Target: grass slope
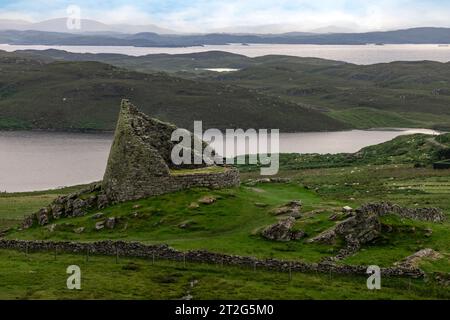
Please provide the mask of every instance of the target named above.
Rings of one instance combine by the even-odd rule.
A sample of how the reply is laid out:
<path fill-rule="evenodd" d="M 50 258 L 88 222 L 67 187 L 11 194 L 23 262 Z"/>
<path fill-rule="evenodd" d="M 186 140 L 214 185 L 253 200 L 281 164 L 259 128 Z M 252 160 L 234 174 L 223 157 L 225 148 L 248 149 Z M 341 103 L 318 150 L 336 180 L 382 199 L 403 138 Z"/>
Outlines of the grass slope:
<path fill-rule="evenodd" d="M 0 129 L 98 130 L 114 130 L 121 98 L 129 98 L 146 113 L 159 119 L 169 121 L 189 130 L 193 125 L 194 120 L 202 120 L 205 128 L 278 128 L 284 131 L 339 130 L 348 126 L 317 111 L 311 110 L 290 102 L 232 85 L 177 78 L 162 74 L 146 74 L 129 71 L 98 62 L 62 62 L 46 63 L 38 59 L 31 59 L 20 54 L 0 53 L 0 120 Z"/>
<path fill-rule="evenodd" d="M 180 55 L 150 55 L 139 57 L 104 54 L 76 54 L 53 50 L 39 52 L 35 51 L 26 51 L 21 53 L 45 61 L 53 59 L 71 61 L 99 61 L 132 70 L 149 73 L 168 72 L 184 78 L 201 79 L 245 87 L 321 111 L 355 128 L 389 127 L 419 127 L 450 128 L 450 85 L 448 80 L 450 76 L 450 63 L 443 63 L 426 61 L 412 62 L 397 62 L 364 66 L 313 58 L 304 58 L 272 55 L 254 58 L 222 52 L 210 52 Z M 202 70 L 206 68 L 235 68 L 241 71 L 222 74 Z"/>

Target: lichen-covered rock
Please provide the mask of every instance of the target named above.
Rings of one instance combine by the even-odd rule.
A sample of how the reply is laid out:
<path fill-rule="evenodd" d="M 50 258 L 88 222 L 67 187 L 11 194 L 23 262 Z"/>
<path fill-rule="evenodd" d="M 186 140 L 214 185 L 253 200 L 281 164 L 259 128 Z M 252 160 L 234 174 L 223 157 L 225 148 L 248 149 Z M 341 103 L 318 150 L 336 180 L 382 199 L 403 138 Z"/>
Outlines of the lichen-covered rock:
<path fill-rule="evenodd" d="M 49 216 L 50 212 L 49 208 L 41 208 L 37 214 L 37 216 L 38 224 L 42 226 L 47 225 L 49 222 Z"/>
<path fill-rule="evenodd" d="M 105 221 L 100 221 L 102 222 L 97 222 L 95 225 L 95 230 L 99 231 L 105 228 Z"/>
<path fill-rule="evenodd" d="M 198 209 L 200 207 L 198 203 L 197 202 L 193 202 L 187 207 L 192 210 L 194 209 Z"/>
<path fill-rule="evenodd" d="M 304 237 L 305 233 L 301 230 L 297 231 L 291 231 L 296 222 L 295 218 L 289 217 L 279 221 L 279 222 L 263 230 L 261 234 L 265 238 L 269 240 L 287 242 L 287 241 L 298 240 Z"/>
<path fill-rule="evenodd" d="M 85 228 L 84 227 L 81 227 L 77 228 L 73 230 L 74 232 L 74 233 L 78 234 L 82 234 L 85 230 Z"/>
<path fill-rule="evenodd" d="M 79 198 L 78 198 L 74 200 L 72 205 L 73 209 L 72 214 L 73 217 L 78 217 L 83 216 L 86 214 L 86 210 L 89 209 L 87 202 Z"/>
<path fill-rule="evenodd" d="M 217 199 L 213 196 L 206 196 L 202 197 L 202 198 L 198 200 L 198 203 L 209 205 L 215 203 Z"/>
<path fill-rule="evenodd" d="M 57 220 L 61 218 L 64 214 L 64 210 L 65 210 L 63 205 L 57 203 L 53 203 L 51 206 L 52 213 L 53 219 Z"/>

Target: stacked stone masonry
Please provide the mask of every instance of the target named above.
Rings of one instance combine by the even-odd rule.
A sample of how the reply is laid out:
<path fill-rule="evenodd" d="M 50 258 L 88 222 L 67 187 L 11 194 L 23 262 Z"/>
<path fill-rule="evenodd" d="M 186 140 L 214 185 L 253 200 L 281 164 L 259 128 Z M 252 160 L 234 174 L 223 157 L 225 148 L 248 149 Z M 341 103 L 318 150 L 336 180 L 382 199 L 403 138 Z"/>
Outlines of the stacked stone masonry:
<path fill-rule="evenodd" d="M 79 254 L 84 254 L 129 257 L 151 259 L 155 258 L 168 260 L 215 264 L 245 267 L 252 268 L 261 268 L 269 270 L 281 271 L 330 273 L 348 275 L 367 275 L 367 266 L 362 266 L 340 265 L 329 262 L 323 263 L 308 263 L 296 261 L 287 261 L 275 259 L 262 260 L 251 257 L 221 254 L 204 251 L 192 251 L 184 252 L 178 251 L 166 245 L 147 245 L 137 242 L 111 241 L 103 241 L 90 243 L 70 242 L 35 241 L 17 240 L 10 240 L 0 239 L 0 249 L 11 250 L 17 250 L 25 252 L 52 251 Z M 424 276 L 424 272 L 417 268 L 390 267 L 381 269 L 381 275 L 391 277 L 405 277 L 420 278 Z"/>

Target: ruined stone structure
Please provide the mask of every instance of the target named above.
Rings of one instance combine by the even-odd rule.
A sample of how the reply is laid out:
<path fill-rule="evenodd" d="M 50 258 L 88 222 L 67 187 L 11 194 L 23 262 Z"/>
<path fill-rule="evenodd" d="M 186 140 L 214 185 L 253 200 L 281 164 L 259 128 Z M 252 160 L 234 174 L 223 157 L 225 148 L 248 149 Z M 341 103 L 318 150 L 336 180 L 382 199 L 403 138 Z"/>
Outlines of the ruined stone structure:
<path fill-rule="evenodd" d="M 390 214 L 397 215 L 401 217 L 415 220 L 442 223 L 445 219 L 444 213 L 439 208 L 407 208 L 394 204 L 383 202 L 381 203 L 373 203 L 367 204 L 358 209 L 347 219 L 338 223 L 333 227 L 325 231 L 308 241 L 310 243 L 325 243 L 330 244 L 335 242 L 337 238 L 342 238 L 345 242 L 345 246 L 336 256 L 326 259 L 332 261 L 341 260 L 359 251 L 362 245 L 369 243 L 375 240 L 381 235 L 382 225 L 380 217 Z"/>
<path fill-rule="evenodd" d="M 172 134 L 177 128 L 173 125 L 149 117 L 141 112 L 125 99 L 122 104 L 114 139 L 103 181 L 93 185 L 80 192 L 57 198 L 54 202 L 24 220 L 23 227 L 28 228 L 34 224 L 47 225 L 51 221 L 66 217 L 76 217 L 85 215 L 89 210 L 102 209 L 111 204 L 134 200 L 178 191 L 195 187 L 203 187 L 216 189 L 239 186 L 240 180 L 239 171 L 232 167 L 211 168 L 216 170 L 208 170 L 208 163 L 213 159 L 204 159 L 192 149 L 185 148 L 184 152 L 190 156 L 193 164 L 195 159 L 201 159 L 198 164 L 174 165 L 171 160 L 172 150 L 176 143 L 171 141 Z M 190 134 L 193 147 L 196 143 L 202 146 L 202 153 L 205 148 L 210 148 L 207 144 Z M 210 150 L 210 154 L 215 157 L 214 152 Z"/>
<path fill-rule="evenodd" d="M 102 185 L 104 191 L 109 200 L 119 202 L 138 199 L 150 196 L 163 194 L 193 187 L 204 187 L 219 188 L 236 186 L 240 183 L 238 171 L 233 168 L 224 168 L 223 172 L 214 174 L 179 175 L 173 174 L 172 170 L 188 168 L 192 169 L 206 167 L 205 161 L 201 161 L 199 165 L 189 165 L 177 166 L 172 163 L 171 158 L 172 149 L 176 145 L 171 140 L 172 133 L 177 129 L 175 126 L 153 119 L 138 111 L 136 107 L 124 99 L 122 104 L 114 139 Z M 198 155 L 192 148 L 185 152 L 190 152 L 192 162 L 203 155 Z M 192 147 L 196 138 L 192 135 Z M 200 145 L 206 148 L 206 144 L 200 141 Z"/>

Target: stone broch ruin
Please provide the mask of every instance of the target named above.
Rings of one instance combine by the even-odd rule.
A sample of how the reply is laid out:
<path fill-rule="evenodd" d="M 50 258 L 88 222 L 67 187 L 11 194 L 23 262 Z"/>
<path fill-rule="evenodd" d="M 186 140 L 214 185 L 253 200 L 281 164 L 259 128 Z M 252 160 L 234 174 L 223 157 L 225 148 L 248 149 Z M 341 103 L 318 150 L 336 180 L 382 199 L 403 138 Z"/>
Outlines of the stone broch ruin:
<path fill-rule="evenodd" d="M 91 209 L 101 209 L 111 204 L 144 198 L 178 191 L 195 187 L 205 187 L 215 189 L 239 186 L 240 182 L 239 170 L 225 166 L 212 168 L 204 161 L 197 165 L 174 165 L 171 160 L 171 154 L 176 142 L 171 141 L 172 134 L 177 128 L 173 125 L 152 118 L 141 112 L 127 100 L 123 100 L 112 147 L 103 181 L 77 193 L 57 198 L 53 203 L 28 217 L 24 220 L 23 227 L 28 228 L 34 224 L 45 225 L 51 221 L 64 217 L 84 216 Z M 184 152 L 190 152 L 192 161 L 200 155 L 189 149 Z M 204 148 L 208 147 L 207 143 L 200 141 Z M 191 133 L 192 140 L 198 139 Z"/>

